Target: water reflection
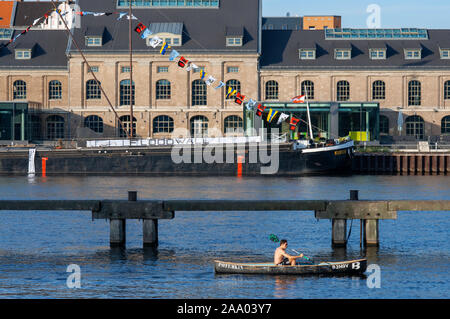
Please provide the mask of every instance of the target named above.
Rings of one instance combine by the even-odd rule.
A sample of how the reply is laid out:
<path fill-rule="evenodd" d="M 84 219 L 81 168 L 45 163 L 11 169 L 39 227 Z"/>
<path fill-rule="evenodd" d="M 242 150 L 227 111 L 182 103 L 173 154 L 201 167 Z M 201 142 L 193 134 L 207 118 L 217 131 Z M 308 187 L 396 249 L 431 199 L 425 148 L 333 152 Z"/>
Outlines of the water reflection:
<path fill-rule="evenodd" d="M 275 298 L 284 299 L 288 298 L 290 294 L 290 292 L 292 288 L 295 284 L 297 280 L 297 276 L 276 276 L 274 277 L 275 281 L 275 285 L 274 296 Z"/>

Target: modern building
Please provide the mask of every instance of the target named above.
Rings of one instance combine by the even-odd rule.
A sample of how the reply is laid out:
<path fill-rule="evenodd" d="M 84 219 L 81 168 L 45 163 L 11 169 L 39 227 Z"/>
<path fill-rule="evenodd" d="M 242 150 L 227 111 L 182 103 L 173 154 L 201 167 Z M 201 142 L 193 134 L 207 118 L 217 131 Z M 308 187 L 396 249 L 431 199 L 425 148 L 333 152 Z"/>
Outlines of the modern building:
<path fill-rule="evenodd" d="M 136 32 L 131 32 L 133 57 L 130 65 L 129 21 L 126 16 L 119 19 L 118 11 L 128 15 L 128 2 L 124 0 L 77 0 L 74 9 L 100 14 L 74 15 L 65 20 L 71 25 L 77 47 L 68 38 L 54 11 L 42 25 L 33 27 L 24 35 L 0 50 L 0 112 L 6 131 L 11 132 L 11 124 L 29 129 L 29 134 L 19 135 L 35 140 L 126 137 L 132 123 L 134 136 L 161 138 L 183 130 L 194 135 L 244 134 L 244 127 L 273 127 L 260 118 L 245 111 L 231 99 L 226 98 L 227 87 L 231 87 L 270 108 L 305 119 L 305 106 L 292 105 L 291 98 L 308 92 L 315 134 L 328 138 L 345 135 L 351 132 L 367 132 L 370 140 L 386 136 L 419 139 L 450 133 L 450 30 L 398 29 L 347 29 L 335 24 L 323 30 L 316 30 L 328 25 L 305 24 L 305 17 L 262 18 L 262 0 L 138 1 L 132 12 L 138 20 L 132 20 L 133 29 L 141 22 L 183 56 L 200 68 L 188 72 L 169 59 L 170 52 L 164 55 Z M 48 2 L 31 3 L 16 2 L 10 26 L 0 28 L 0 46 L 8 43 L 51 8 Z M 28 122 L 20 124 L 5 118 L 15 103 L 27 103 Z M 205 83 L 200 70 L 225 83 L 225 87 L 217 89 Z M 398 129 L 399 112 L 403 120 L 402 131 Z M 301 123 L 297 132 L 302 135 L 306 130 Z M 332 17 L 331 23 L 340 23 L 340 17 Z M 77 46 L 83 51 L 86 62 L 79 52 Z M 288 127 L 281 125 L 282 131 L 287 132 Z M 133 108 L 133 118 L 131 122 L 131 104 Z M 18 134 L 4 136 L 17 138 Z M 58 3 L 63 10 L 65 3 Z"/>
<path fill-rule="evenodd" d="M 334 29 L 338 29 L 342 27 L 341 16 L 304 16 L 303 19 L 303 29 L 306 30 L 315 30 Z"/>

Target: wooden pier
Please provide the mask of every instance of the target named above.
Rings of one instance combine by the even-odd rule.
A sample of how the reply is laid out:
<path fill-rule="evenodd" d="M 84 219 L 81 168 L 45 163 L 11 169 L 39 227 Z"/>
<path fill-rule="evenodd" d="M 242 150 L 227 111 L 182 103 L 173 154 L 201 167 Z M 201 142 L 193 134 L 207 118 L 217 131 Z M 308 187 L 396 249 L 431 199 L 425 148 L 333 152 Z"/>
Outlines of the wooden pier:
<path fill-rule="evenodd" d="M 421 175 L 446 175 L 450 173 L 450 153 L 393 153 L 389 154 L 379 153 L 356 153 L 353 159 L 352 168 L 353 172 L 357 173 L 372 174 L 398 174 Z"/>
<path fill-rule="evenodd" d="M 379 221 L 385 219 L 397 219 L 397 211 L 450 211 L 450 200 L 392 200 L 379 200 L 375 201 L 359 200 L 358 191 L 350 191 L 350 200 L 137 200 L 137 192 L 133 191 L 128 193 L 128 200 L 0 200 L 0 211 L 90 211 L 93 219 L 106 219 L 110 221 L 110 246 L 124 247 L 126 243 L 126 219 L 138 219 L 143 221 L 143 247 L 158 247 L 158 219 L 173 219 L 176 211 L 212 211 L 216 212 L 237 211 L 283 211 L 314 212 L 315 218 L 332 220 L 331 241 L 333 247 L 346 246 L 347 242 L 347 220 L 357 219 L 361 221 L 361 242 L 366 246 L 379 246 Z"/>

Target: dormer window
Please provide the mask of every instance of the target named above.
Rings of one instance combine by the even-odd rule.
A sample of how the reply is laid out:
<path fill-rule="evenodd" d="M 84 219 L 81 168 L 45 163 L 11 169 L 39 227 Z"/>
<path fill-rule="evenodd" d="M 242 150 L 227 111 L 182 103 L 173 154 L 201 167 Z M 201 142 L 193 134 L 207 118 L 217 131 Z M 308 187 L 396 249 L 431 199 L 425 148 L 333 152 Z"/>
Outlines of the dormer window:
<path fill-rule="evenodd" d="M 340 60 L 347 60 L 351 59 L 351 49 L 335 49 L 335 59 Z"/>
<path fill-rule="evenodd" d="M 316 57 L 316 50 L 314 49 L 300 49 L 299 52 L 299 58 L 302 60 L 314 60 Z"/>
<path fill-rule="evenodd" d="M 450 59 L 450 49 L 440 49 L 440 55 L 441 59 Z"/>
<path fill-rule="evenodd" d="M 386 59 L 386 49 L 370 49 L 370 58 L 373 60 L 377 60 Z"/>
<path fill-rule="evenodd" d="M 421 49 L 405 49 L 405 59 L 421 59 Z"/>
<path fill-rule="evenodd" d="M 152 35 L 146 38 L 147 46 L 151 46 L 150 43 L 151 39 L 156 36 L 165 41 L 168 45 L 172 46 L 181 46 L 182 44 L 183 23 L 175 22 L 168 23 L 150 23 L 148 28 L 152 33 Z"/>
<path fill-rule="evenodd" d="M 226 27 L 225 38 L 226 36 L 226 45 L 227 47 L 231 47 L 235 46 L 235 47 L 243 45 L 244 31 L 243 27 Z"/>
<path fill-rule="evenodd" d="M 31 59 L 32 54 L 32 50 L 30 49 L 16 49 L 15 52 L 15 59 L 22 60 Z"/>
<path fill-rule="evenodd" d="M 242 38 L 238 37 L 227 37 L 226 42 L 227 46 L 242 46 Z"/>
<path fill-rule="evenodd" d="M 102 37 L 96 36 L 86 36 L 85 39 L 86 46 L 93 47 L 97 47 L 102 46 Z"/>

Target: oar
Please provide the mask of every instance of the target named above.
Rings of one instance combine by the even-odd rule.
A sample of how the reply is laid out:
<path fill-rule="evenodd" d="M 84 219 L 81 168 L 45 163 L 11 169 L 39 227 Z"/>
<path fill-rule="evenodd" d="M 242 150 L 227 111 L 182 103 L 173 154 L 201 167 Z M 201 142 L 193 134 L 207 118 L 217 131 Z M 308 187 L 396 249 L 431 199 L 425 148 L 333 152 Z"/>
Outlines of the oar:
<path fill-rule="evenodd" d="M 278 237 L 274 234 L 270 234 L 269 237 L 270 240 L 275 243 L 279 243 L 280 241 Z M 304 256 L 302 257 L 310 262 L 314 263 L 314 262 L 310 257 Z M 289 250 L 291 250 L 298 254 L 299 255 L 301 254 L 295 250 L 291 249 Z"/>

